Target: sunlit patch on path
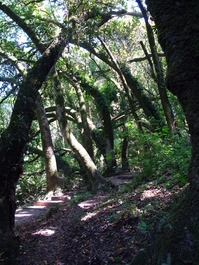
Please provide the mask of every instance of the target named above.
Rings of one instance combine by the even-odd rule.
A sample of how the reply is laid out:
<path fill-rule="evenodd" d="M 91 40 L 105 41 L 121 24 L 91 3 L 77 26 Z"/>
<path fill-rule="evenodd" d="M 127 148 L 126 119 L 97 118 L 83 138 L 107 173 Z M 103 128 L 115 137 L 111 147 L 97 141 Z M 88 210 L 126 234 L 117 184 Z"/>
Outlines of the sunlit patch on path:
<path fill-rule="evenodd" d="M 52 229 L 42 229 L 40 230 L 39 230 L 32 234 L 32 235 L 36 235 L 49 236 L 53 236 L 51 235 L 55 234 L 56 231 Z"/>

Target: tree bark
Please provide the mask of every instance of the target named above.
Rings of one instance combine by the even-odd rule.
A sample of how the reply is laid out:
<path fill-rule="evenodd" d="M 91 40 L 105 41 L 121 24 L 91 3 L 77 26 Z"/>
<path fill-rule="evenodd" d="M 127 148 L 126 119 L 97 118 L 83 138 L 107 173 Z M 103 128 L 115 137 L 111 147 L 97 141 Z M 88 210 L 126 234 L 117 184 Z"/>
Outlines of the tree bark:
<path fill-rule="evenodd" d="M 65 73 L 65 75 L 68 80 L 74 87 L 76 86 L 80 86 L 81 83 L 81 88 L 88 93 L 94 98 L 100 114 L 101 114 L 103 124 L 104 134 L 104 140 L 99 134 L 96 130 L 95 126 L 92 125 L 91 121 L 87 118 L 87 122 L 86 122 L 90 132 L 92 132 L 92 136 L 97 146 L 100 150 L 105 159 L 107 166 L 107 168 L 106 173 L 109 174 L 115 170 L 113 169 L 117 166 L 115 157 L 114 148 L 114 140 L 112 123 L 109 110 L 107 104 L 103 95 L 94 87 L 88 83 L 81 77 L 76 73 L 73 73 L 75 80 L 76 78 L 76 84 L 70 75 Z M 83 122 L 81 119 L 78 119 L 78 125 Z M 78 118 L 77 114 L 76 117 Z"/>
<path fill-rule="evenodd" d="M 38 95 L 36 103 L 36 110 L 37 116 L 39 123 L 41 135 L 43 150 L 43 154 L 45 165 L 46 174 L 47 182 L 47 191 L 55 190 L 56 186 L 58 186 L 58 181 L 57 170 L 56 159 L 54 154 L 52 141 L 51 136 L 50 129 L 43 104 L 42 101 L 40 94 L 38 92 Z M 3 55 L 16 66 L 20 74 L 24 77 L 26 76 L 27 72 L 23 65 L 19 62 L 18 61 L 16 57 L 9 53 L 4 52 Z M 16 79 L 14 83 L 17 83 Z"/>
<path fill-rule="evenodd" d="M 128 155 L 128 145 L 129 139 L 128 132 L 128 128 L 126 124 L 124 124 L 123 132 L 124 136 L 123 135 L 122 150 L 122 171 L 124 172 L 129 171 Z"/>
<path fill-rule="evenodd" d="M 130 108 L 133 115 L 135 119 L 135 121 L 139 130 L 142 131 L 142 127 L 136 112 L 135 107 L 135 99 L 133 95 L 133 94 L 129 88 L 129 86 L 123 72 L 122 71 L 116 59 L 113 55 L 112 53 L 104 41 L 100 39 L 101 42 L 106 51 L 111 59 L 111 61 L 120 78 L 126 95 L 128 99 L 129 105 Z"/>
<path fill-rule="evenodd" d="M 0 251 L 4 252 L 8 255 L 12 248 L 9 243 L 9 236 L 12 232 L 14 226 L 15 202 L 15 190 L 16 184 L 23 171 L 23 158 L 24 148 L 26 144 L 31 123 L 34 117 L 35 105 L 37 91 L 41 88 L 42 84 L 47 77 L 51 69 L 57 61 L 65 47 L 66 42 L 65 38 L 61 34 L 58 39 L 52 42 L 48 49 L 44 52 L 42 56 L 28 73 L 23 82 L 21 83 L 19 91 L 8 128 L 2 135 L 0 141 L 0 166 L 1 170 L 0 177 L 0 210 L 1 214 L 0 223 L 0 237 L 4 243 L 0 243 Z"/>
<path fill-rule="evenodd" d="M 69 179 L 73 173 L 73 169 L 71 167 L 68 162 L 65 161 L 62 157 L 64 156 L 65 152 L 71 152 L 71 150 L 69 149 L 64 150 L 61 149 L 57 151 L 54 153 L 58 153 L 62 151 L 63 151 L 63 154 L 54 155 L 56 156 L 56 157 L 58 172 L 62 172 L 65 178 Z M 29 149 L 30 153 L 37 154 L 39 158 L 40 157 L 43 157 L 43 151 L 37 148 L 36 148 L 29 146 Z M 58 177 L 58 185 L 61 185 L 60 180 Z"/>
<path fill-rule="evenodd" d="M 153 31 L 150 24 L 149 23 L 147 13 L 141 1 L 142 0 L 137 0 L 137 2 L 140 8 L 142 13 L 145 20 L 146 27 L 148 38 L 149 43 L 152 55 L 153 62 L 155 67 L 155 70 L 157 75 L 156 80 L 162 105 L 163 109 L 170 132 L 171 133 L 175 133 L 175 122 L 173 113 L 167 94 L 166 90 L 167 90 L 164 78 L 163 73 L 158 56 L 154 38 Z"/>
<path fill-rule="evenodd" d="M 36 112 L 41 134 L 42 144 L 43 154 L 45 165 L 46 176 L 47 188 L 47 192 L 51 191 L 55 191 L 55 190 L 58 185 L 57 167 L 56 158 L 54 152 L 53 144 L 50 129 L 45 111 L 41 97 L 39 93 L 38 94 L 36 104 Z"/>
<path fill-rule="evenodd" d="M 125 78 L 127 83 L 133 94 L 136 98 L 140 106 L 143 110 L 146 116 L 149 120 L 154 130 L 159 130 L 162 128 L 163 124 L 163 122 L 160 116 L 158 111 L 155 106 L 154 106 L 150 97 L 145 93 L 141 83 L 139 83 L 137 79 L 133 77 L 129 68 L 124 65 L 121 68 L 123 74 Z"/>
<path fill-rule="evenodd" d="M 65 115 L 65 107 L 63 93 L 57 72 L 55 70 L 52 77 L 52 80 L 55 98 L 57 116 L 61 132 L 64 138 L 64 139 L 71 149 L 75 154 L 80 161 L 86 173 L 91 187 L 90 187 L 92 191 L 95 191 L 100 188 L 105 184 L 106 184 L 106 181 L 100 173 L 86 150 L 77 140 L 71 131 L 69 127 L 67 119 Z"/>
<path fill-rule="evenodd" d="M 81 85 L 85 91 L 91 95 L 95 100 L 97 106 L 102 118 L 104 133 L 105 145 L 106 155 L 105 159 L 107 166 L 107 174 L 109 174 L 114 171 L 114 167 L 118 166 L 117 165 L 115 157 L 114 148 L 114 139 L 112 123 L 109 110 L 105 99 L 103 95 L 94 87 L 89 84 L 84 80 L 81 80 Z"/>
<path fill-rule="evenodd" d="M 191 135 L 192 153 L 188 176 L 189 176 L 190 185 L 186 196 L 184 202 L 178 210 L 178 217 L 175 224 L 176 230 L 180 227 L 180 234 L 172 236 L 177 246 L 169 248 L 174 257 L 171 264 L 182 264 L 182 257 L 186 249 L 190 255 L 191 259 L 190 264 L 198 264 L 199 237 L 198 233 L 199 229 L 199 211 L 198 207 L 199 195 L 199 73 L 199 65 L 198 61 L 199 57 L 199 29 L 198 24 L 199 4 L 198 0 L 187 1 L 159 0 L 147 0 L 148 7 L 155 21 L 158 32 L 158 39 L 165 53 L 167 61 L 167 86 L 170 91 L 177 96 L 185 114 Z M 188 249 L 187 242 L 187 235 L 192 238 L 193 247 Z"/>
<path fill-rule="evenodd" d="M 97 130 L 96 126 L 93 123 L 90 118 L 87 117 L 87 122 L 89 127 L 90 133 L 91 131 L 92 139 L 94 140 L 97 147 L 99 149 L 101 153 L 104 157 L 106 160 L 106 146 L 104 138 L 103 138 Z M 69 107 L 65 107 L 65 114 L 67 118 L 67 120 L 69 120 L 77 124 L 77 125 L 80 130 L 82 129 L 82 120 L 79 114 L 76 110 L 72 109 Z M 52 106 L 54 107 L 49 107 L 44 110 L 47 112 L 47 117 L 55 117 L 55 119 L 57 119 L 56 114 L 52 113 L 48 113 L 51 112 L 56 111 L 56 106 Z M 110 114 L 109 115 L 110 117 Z"/>
<path fill-rule="evenodd" d="M 82 136 L 83 144 L 86 149 L 88 153 L 94 162 L 94 153 L 93 151 L 92 140 L 89 125 L 87 120 L 87 116 L 86 107 L 83 95 L 83 93 L 80 86 L 75 78 L 70 77 L 67 75 L 66 77 L 72 86 L 74 87 L 79 101 L 81 118 L 82 124 L 82 131 L 83 129 Z"/>
<path fill-rule="evenodd" d="M 189 127 L 192 143 L 192 156 L 189 174 L 191 186 L 191 189 L 195 191 L 199 191 L 199 169 L 198 165 L 199 159 L 199 78 L 198 49 L 199 33 L 198 26 L 195 24 L 199 9 L 199 3 L 197 0 L 189 2 L 185 1 L 177 2 L 169 0 L 165 1 L 159 1 L 147 0 L 148 7 L 154 18 L 158 29 L 158 35 L 160 43 L 162 46 L 166 56 L 168 66 L 167 71 L 167 84 L 170 91 L 177 96 L 183 108 Z M 164 9 L 160 6 L 164 3 Z"/>

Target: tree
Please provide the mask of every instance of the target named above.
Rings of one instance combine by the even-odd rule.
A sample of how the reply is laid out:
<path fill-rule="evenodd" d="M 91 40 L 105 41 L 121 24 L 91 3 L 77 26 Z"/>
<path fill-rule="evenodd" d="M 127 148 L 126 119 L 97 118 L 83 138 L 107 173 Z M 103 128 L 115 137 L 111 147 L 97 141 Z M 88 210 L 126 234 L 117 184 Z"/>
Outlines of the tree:
<path fill-rule="evenodd" d="M 16 207 L 15 204 L 15 190 L 16 184 L 23 172 L 23 156 L 24 148 L 26 144 L 29 130 L 34 116 L 35 104 L 37 93 L 46 79 L 50 71 L 61 55 L 66 45 L 66 35 L 61 33 L 58 38 L 53 41 L 27 74 L 23 82 L 21 83 L 16 102 L 12 114 L 9 126 L 1 136 L 0 143 L 0 162 L 1 166 L 0 187 L 0 210 L 2 214 L 2 217 L 0 221 L 0 234 L 1 238 L 0 247 L 1 251 L 5 252 L 9 255 L 13 252 L 12 245 L 9 243 L 11 234 L 14 226 L 14 216 Z M 5 7 L 0 1 L 0 8 Z"/>
<path fill-rule="evenodd" d="M 198 205 L 199 197 L 199 138 L 199 124 L 198 120 L 199 114 L 199 75 L 198 52 L 199 32 L 197 24 L 199 8 L 199 3 L 197 0 L 189 1 L 157 0 L 147 0 L 148 9 L 153 17 L 158 34 L 159 41 L 165 53 L 167 64 L 167 87 L 173 94 L 177 96 L 185 114 L 191 137 L 192 153 L 188 176 L 190 183 L 185 199 L 178 210 L 178 217 L 176 221 L 176 234 L 172 238 L 177 245 L 173 244 L 169 250 L 174 255 L 172 263 L 177 264 L 184 264 L 182 259 L 185 249 L 190 257 L 192 264 L 197 264 L 199 259 L 198 255 L 199 243 L 198 245 L 199 217 Z M 194 245 L 193 249 L 188 249 L 188 235 Z"/>
<path fill-rule="evenodd" d="M 30 38 L 35 45 L 38 51 L 41 53 L 44 51 L 45 47 L 45 45 L 43 45 L 39 39 L 36 34 L 28 24 L 24 21 L 9 8 L 3 5 L 2 6 L 2 10 L 16 22 L 26 33 Z M 72 38 L 72 36 L 74 33 L 74 29 L 72 28 L 72 31 L 68 31 L 69 35 L 70 36 L 67 36 L 68 39 Z M 83 21 L 84 21 L 85 18 L 85 21 L 91 17 L 87 17 L 87 15 L 84 16 L 86 17 L 82 17 Z M 84 156 L 80 161 L 85 161 L 85 159 L 84 158 L 87 157 L 88 156 Z M 72 27 L 73 27 L 73 18 L 71 18 L 72 20 Z M 79 155 L 81 154 L 78 151 Z M 73 149 L 74 151 L 74 147 L 73 145 Z M 84 167 L 86 166 L 84 165 L 83 165 Z M 87 166 L 86 168 L 88 168 Z"/>
<path fill-rule="evenodd" d="M 154 81 L 144 79 L 144 74 L 137 74 L 137 68 L 128 64 L 129 55 L 132 48 L 127 47 L 129 42 L 128 35 L 134 24 L 130 24 L 120 28 L 120 34 L 116 33 L 117 22 L 104 25 L 112 19 L 117 21 L 117 16 L 121 17 L 129 13 L 124 10 L 118 10 L 118 3 L 124 1 L 78 1 L 78 6 L 76 1 L 69 1 L 65 11 L 58 13 L 67 1 L 50 1 L 51 5 L 44 1 L 36 1 L 20 0 L 20 5 L 16 7 L 15 0 L 9 0 L 4 4 L 0 1 L 0 14 L 3 18 L 0 24 L 1 47 L 0 52 L 0 83 L 5 95 L 4 100 L 11 95 L 17 97 L 9 126 L 2 135 L 0 142 L 0 159 L 1 166 L 0 187 L 0 207 L 3 217 L 0 221 L 0 229 L 2 241 L 2 252 L 10 251 L 8 242 L 13 228 L 13 224 L 15 208 L 15 186 L 23 170 L 23 155 L 34 113 L 37 102 L 42 107 L 37 97 L 39 89 L 42 95 L 46 94 L 42 114 L 45 114 L 44 108 L 48 108 L 47 118 L 58 119 L 63 137 L 82 165 L 94 190 L 107 183 L 97 168 L 100 155 L 102 154 L 106 157 L 107 169 L 111 171 L 115 167 L 116 163 L 122 166 L 125 171 L 137 160 L 132 158 L 134 139 L 149 131 L 161 130 L 165 118 L 163 113 L 159 95 L 153 87 Z M 18 42 L 19 33 L 21 37 L 27 36 L 27 40 Z M 123 28 L 129 29 L 123 41 Z M 135 126 L 139 127 L 139 132 L 133 135 Z M 52 150 L 52 142 L 49 135 L 47 137 Z M 46 80 L 52 68 L 54 73 Z M 81 133 L 82 128 L 85 132 L 84 140 Z M 96 140 L 96 145 L 92 144 L 92 139 Z M 145 150 L 141 146 L 139 154 Z M 128 124 L 128 131 L 123 127 Z M 130 152 L 128 161 L 128 145 Z M 113 98 L 108 99 L 108 93 Z M 96 166 L 93 161 L 92 155 L 95 159 Z M 125 48 L 121 52 L 121 45 Z M 54 98 L 56 102 L 56 107 L 54 107 Z M 51 78 L 54 85 L 52 89 Z M 123 23 L 121 18 L 119 25 Z M 8 81 L 10 86 L 6 88 Z M 122 134 L 121 125 L 124 130 Z M 154 138 L 158 135 L 154 133 Z M 80 144 L 82 142 L 85 148 Z M 147 84 L 148 80 L 151 85 Z"/>
<path fill-rule="evenodd" d="M 123 64 L 119 65 L 116 61 L 112 59 L 110 60 L 108 56 L 104 53 L 100 51 L 99 53 L 91 44 L 84 41 L 85 42 L 79 42 L 80 46 L 86 49 L 91 53 L 103 61 L 109 66 L 120 76 L 122 84 L 124 87 L 125 92 L 128 96 L 129 103 L 130 107 L 131 105 L 132 113 L 135 113 L 134 105 L 133 102 L 134 97 L 137 99 L 138 102 L 140 106 L 143 110 L 147 118 L 153 120 L 152 125 L 153 129 L 162 128 L 163 124 L 163 122 L 157 110 L 149 96 L 145 93 L 143 87 L 138 81 L 131 73 L 130 69 L 127 65 Z M 138 124 L 138 121 L 136 115 L 134 114 L 136 120 Z M 130 88 L 132 94 L 128 91 Z M 132 95 L 134 96 L 132 99 Z"/>
<path fill-rule="evenodd" d="M 56 186 L 58 184 L 57 167 L 56 160 L 53 149 L 53 145 L 51 136 L 50 129 L 46 115 L 41 97 L 39 93 L 38 94 L 38 95 L 36 103 L 36 110 L 37 118 L 39 122 L 40 129 L 42 141 L 43 151 L 43 155 L 45 163 L 46 172 L 47 184 L 47 189 L 48 191 L 55 190 Z M 1 53 L 3 57 L 15 65 L 19 73 L 22 77 L 26 76 L 27 72 L 25 68 L 17 59 L 14 55 L 5 51 Z M 11 79 L 7 79 L 7 82 L 12 82 L 16 85 L 14 86 L 17 87 L 17 78 L 13 78 Z"/>
<path fill-rule="evenodd" d="M 129 141 L 128 132 L 128 128 L 126 124 L 124 124 L 123 133 L 122 151 L 122 170 L 123 172 L 128 171 L 129 171 L 128 155 L 128 139 Z"/>
<path fill-rule="evenodd" d="M 77 80 L 74 76 L 72 77 L 68 77 L 68 79 L 66 74 L 66 78 L 75 89 L 78 99 L 79 103 L 81 116 L 82 126 L 82 136 L 83 144 L 88 153 L 94 162 L 94 157 L 93 150 L 91 134 L 87 118 L 86 106 L 82 90 Z"/>
<path fill-rule="evenodd" d="M 52 139 L 49 125 L 48 121 L 40 94 L 38 92 L 38 96 L 36 102 L 36 112 L 41 134 L 42 143 L 43 155 L 45 163 L 46 178 L 47 184 L 47 191 L 55 191 L 56 187 L 60 185 L 58 185 L 57 165 L 56 158 L 54 153 L 54 149 Z"/>
<path fill-rule="evenodd" d="M 164 112 L 166 118 L 167 124 L 171 133 L 175 133 L 175 124 L 174 115 L 167 95 L 165 82 L 163 73 L 161 65 L 158 56 L 154 37 L 152 28 L 149 22 L 147 13 L 141 1 L 137 0 L 139 6 L 142 12 L 143 16 L 145 20 L 146 27 L 148 38 L 149 43 L 155 68 L 156 76 L 154 76 L 155 80 L 157 84 L 161 101 Z M 147 57 L 149 55 L 145 52 Z M 152 68 L 153 70 L 153 65 Z"/>
<path fill-rule="evenodd" d="M 58 119 L 61 132 L 65 141 L 70 147 L 80 161 L 87 175 L 89 182 L 91 191 L 97 191 L 98 189 L 102 187 L 102 185 L 106 184 L 106 181 L 100 173 L 93 161 L 86 150 L 77 140 L 71 130 L 68 123 L 67 119 L 65 115 L 65 108 L 63 92 L 60 81 L 58 75 L 56 71 L 53 72 L 52 82 L 54 91 L 56 106 L 56 111 Z"/>
<path fill-rule="evenodd" d="M 81 79 L 81 84 L 84 90 L 94 98 L 95 102 L 95 103 L 102 118 L 103 127 L 105 143 L 105 148 L 106 152 L 105 156 L 105 160 L 107 164 L 107 173 L 114 171 L 114 167 L 116 166 L 116 163 L 114 151 L 114 141 L 113 128 L 110 114 L 107 103 L 103 94 L 98 91 L 99 90 L 87 82 L 83 79 Z"/>

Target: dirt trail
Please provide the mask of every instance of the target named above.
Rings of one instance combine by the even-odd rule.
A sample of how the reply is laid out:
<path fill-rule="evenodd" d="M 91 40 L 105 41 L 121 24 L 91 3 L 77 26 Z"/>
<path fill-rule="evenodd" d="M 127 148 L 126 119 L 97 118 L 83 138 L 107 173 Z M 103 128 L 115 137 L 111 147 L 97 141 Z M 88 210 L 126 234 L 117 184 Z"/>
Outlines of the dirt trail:
<path fill-rule="evenodd" d="M 52 209 L 49 213 L 47 218 L 37 223 L 34 219 L 25 225 L 16 227 L 16 233 L 20 238 L 20 243 L 17 261 L 18 265 L 79 265 L 101 265 L 110 264 L 114 265 L 119 264 L 117 259 L 121 258 L 126 265 L 133 257 L 137 249 L 137 243 L 133 244 L 133 250 L 130 244 L 130 239 L 134 240 L 137 220 L 129 220 L 125 218 L 116 224 L 114 220 L 110 219 L 116 215 L 114 208 L 110 211 L 106 199 L 109 195 L 103 192 L 101 192 L 78 204 L 74 204 L 62 206 L 58 209 Z"/>
<path fill-rule="evenodd" d="M 153 234 L 148 235 L 148 229 L 142 229 L 146 226 L 153 224 L 155 231 L 159 229 L 159 225 L 156 220 L 163 220 L 173 204 L 179 199 L 178 194 L 183 190 L 177 185 L 168 190 L 165 187 L 165 183 L 151 182 L 142 186 L 127 192 L 121 192 L 115 189 L 110 190 L 106 192 L 101 191 L 97 194 L 91 196 L 82 202 L 65 205 L 49 210 L 43 218 L 42 216 L 30 219 L 25 225 L 21 225 L 16 226 L 16 234 L 19 238 L 19 251 L 17 261 L 17 265 L 86 265 L 107 265 L 130 264 L 138 251 L 147 245 L 147 252 L 151 261 L 154 248 L 150 249 Z M 131 173 L 112 177 L 116 185 L 121 185 L 121 180 L 125 183 L 131 181 L 133 177 Z M 147 264 L 144 260 L 135 264 Z M 38 223 L 37 218 L 40 218 Z"/>
<path fill-rule="evenodd" d="M 23 208 L 17 209 L 15 216 L 15 225 L 16 227 L 32 221 L 38 219 L 42 216 L 43 216 L 47 215 L 50 209 L 55 206 L 60 205 L 67 201 L 69 201 L 72 197 L 73 196 L 72 192 L 68 192 L 62 196 L 53 196 L 43 201 L 38 201 L 35 205 L 29 206 Z M 133 174 L 130 172 L 124 174 L 112 176 L 107 178 L 107 180 L 111 181 L 117 186 L 130 182 L 133 178 Z"/>

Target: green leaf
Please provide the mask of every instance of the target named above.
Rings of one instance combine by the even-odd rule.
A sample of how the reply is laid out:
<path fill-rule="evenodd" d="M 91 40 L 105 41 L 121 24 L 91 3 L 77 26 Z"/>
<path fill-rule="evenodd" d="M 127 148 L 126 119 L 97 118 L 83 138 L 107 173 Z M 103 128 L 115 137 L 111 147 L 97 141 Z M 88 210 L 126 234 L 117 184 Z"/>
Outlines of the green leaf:
<path fill-rule="evenodd" d="M 110 161 L 112 157 L 109 153 L 107 156 L 106 154 L 106 160 L 109 161 Z"/>
<path fill-rule="evenodd" d="M 147 229 L 148 225 L 147 227 L 147 224 L 143 221 L 141 219 L 140 224 L 139 226 L 144 229 Z"/>
<path fill-rule="evenodd" d="M 186 178 L 182 177 L 181 179 L 180 177 L 180 181 L 182 184 L 186 184 L 187 182 Z"/>

